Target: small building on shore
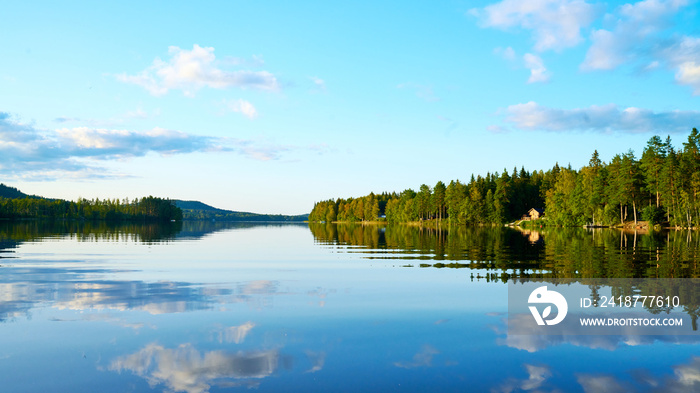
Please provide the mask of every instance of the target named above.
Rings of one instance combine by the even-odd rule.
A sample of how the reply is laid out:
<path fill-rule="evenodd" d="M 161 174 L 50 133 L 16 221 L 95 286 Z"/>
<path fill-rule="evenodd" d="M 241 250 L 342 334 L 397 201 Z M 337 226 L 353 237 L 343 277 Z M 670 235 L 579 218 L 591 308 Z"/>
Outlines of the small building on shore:
<path fill-rule="evenodd" d="M 541 209 L 535 208 L 531 208 L 522 218 L 522 220 L 527 220 L 525 221 L 533 220 L 537 220 L 543 217 L 545 212 Z"/>

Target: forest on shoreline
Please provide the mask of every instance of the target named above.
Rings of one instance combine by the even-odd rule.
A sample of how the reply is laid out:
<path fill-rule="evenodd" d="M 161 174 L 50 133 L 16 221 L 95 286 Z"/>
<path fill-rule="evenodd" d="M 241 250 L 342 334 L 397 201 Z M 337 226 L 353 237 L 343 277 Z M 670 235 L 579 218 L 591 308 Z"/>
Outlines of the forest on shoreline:
<path fill-rule="evenodd" d="M 174 200 L 150 196 L 131 200 L 127 199 L 91 199 L 79 198 L 76 202 L 57 199 L 50 199 L 24 194 L 15 188 L 0 184 L 0 190 L 4 196 L 0 196 L 0 219 L 49 219 L 127 221 L 182 221 L 182 210 L 176 206 Z"/>
<path fill-rule="evenodd" d="M 427 220 L 464 225 L 502 224 L 518 220 L 532 208 L 543 209 L 546 225 L 567 226 L 610 226 L 643 220 L 651 225 L 658 224 L 690 228 L 700 226 L 700 133 L 694 127 L 681 148 L 674 148 L 669 135 L 665 141 L 657 135 L 649 139 L 640 158 L 635 157 L 633 150 L 615 155 L 608 163 L 601 161 L 598 152 L 594 152 L 588 164 L 578 170 L 556 164 L 551 169 L 530 171 L 514 168 L 512 172 L 488 173 L 485 177 L 472 175 L 468 184 L 455 179 L 446 185 L 440 180 L 432 187 L 423 183 L 417 191 L 407 189 L 399 193 L 370 194 L 359 198 L 341 198 L 317 202 L 309 216 L 309 222 L 337 222 L 384 221 L 392 223 L 423 222 Z"/>

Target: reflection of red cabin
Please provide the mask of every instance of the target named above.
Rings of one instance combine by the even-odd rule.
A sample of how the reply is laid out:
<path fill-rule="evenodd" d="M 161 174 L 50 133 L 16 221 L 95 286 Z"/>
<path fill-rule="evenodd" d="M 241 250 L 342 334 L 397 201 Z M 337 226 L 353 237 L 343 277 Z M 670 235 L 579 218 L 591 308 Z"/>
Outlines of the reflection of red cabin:
<path fill-rule="evenodd" d="M 523 220 L 536 220 L 542 218 L 544 214 L 544 211 L 540 209 L 535 208 L 531 208 L 527 213 L 527 214 L 522 217 Z"/>

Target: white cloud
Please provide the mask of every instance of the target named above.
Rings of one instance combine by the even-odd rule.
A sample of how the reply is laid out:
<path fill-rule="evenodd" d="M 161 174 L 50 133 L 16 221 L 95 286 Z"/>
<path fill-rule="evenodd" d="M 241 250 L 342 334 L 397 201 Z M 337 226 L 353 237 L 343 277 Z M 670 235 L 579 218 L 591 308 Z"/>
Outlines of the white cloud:
<path fill-rule="evenodd" d="M 605 30 L 598 30 L 591 33 L 591 40 L 594 42 L 588 50 L 584 61 L 580 68 L 584 70 L 609 70 L 615 68 L 629 60 L 630 55 L 628 46 L 632 43 L 615 36 L 615 33 Z"/>
<path fill-rule="evenodd" d="M 632 4 L 625 4 L 619 7 L 614 15 L 608 15 L 609 19 L 615 20 L 613 28 L 609 30 L 601 29 L 593 31 L 591 35 L 592 43 L 580 68 L 587 71 L 596 70 L 612 70 L 628 62 L 651 55 L 657 46 L 662 45 L 662 41 L 666 39 L 661 33 L 671 25 L 671 19 L 681 8 L 689 3 L 685 0 L 645 0 Z"/>
<path fill-rule="evenodd" d="M 530 70 L 530 76 L 527 83 L 534 83 L 547 82 L 550 78 L 550 74 L 547 70 L 542 59 L 538 56 L 528 53 L 526 53 L 523 58 L 524 62 L 526 68 Z"/>
<path fill-rule="evenodd" d="M 700 95 L 700 38 L 690 37 L 682 37 L 673 44 L 668 46 L 663 50 L 661 55 L 665 57 L 670 66 L 676 70 L 675 77 L 676 81 L 680 84 L 687 85 L 693 88 L 694 95 Z"/>
<path fill-rule="evenodd" d="M 474 9 L 470 12 L 477 16 L 484 27 L 494 27 L 504 29 L 516 27 L 532 30 L 533 37 L 535 42 L 534 47 L 536 51 L 559 50 L 574 46 L 582 42 L 581 30 L 591 24 L 598 13 L 596 7 L 581 0 L 533 0 L 529 1 L 515 0 L 502 0 L 502 1 L 485 7 L 481 9 Z"/>
<path fill-rule="evenodd" d="M 258 113 L 255 107 L 250 102 L 240 99 L 235 101 L 229 102 L 225 102 L 228 109 L 234 112 L 243 114 L 250 119 L 254 119 L 258 117 Z"/>
<path fill-rule="evenodd" d="M 156 58 L 151 66 L 136 75 L 129 75 L 123 73 L 116 76 L 119 81 L 138 85 L 146 89 L 153 95 L 163 95 L 172 89 L 181 90 L 187 95 L 192 95 L 201 88 L 206 87 L 218 89 L 224 89 L 233 87 L 275 91 L 279 89 L 279 83 L 274 75 L 266 71 L 252 71 L 246 70 L 226 71 L 218 68 L 213 47 L 201 47 L 195 44 L 192 50 L 187 50 L 174 46 L 169 47 L 170 60 L 166 61 Z"/>
<path fill-rule="evenodd" d="M 622 109 L 614 104 L 598 106 L 594 105 L 586 108 L 564 109 L 551 108 L 540 105 L 534 102 L 512 105 L 505 110 L 505 121 L 516 128 L 524 130 L 540 130 L 556 132 L 590 131 L 599 132 L 648 133 L 663 133 L 686 132 L 700 124 L 700 111 L 680 111 L 656 112 L 646 109 L 630 107 Z"/>
<path fill-rule="evenodd" d="M 192 135 L 180 131 L 164 129 L 157 127 L 148 131 L 119 130 L 109 129 L 98 129 L 86 127 L 56 129 L 55 135 L 59 146 L 77 156 L 106 159 L 142 156 L 150 152 L 169 154 L 190 153 L 196 151 L 209 151 L 226 150 L 226 148 L 219 146 L 215 138 Z"/>
<path fill-rule="evenodd" d="M 672 19 L 681 9 L 690 3 L 686 0 L 646 0 L 631 4 L 626 4 L 618 8 L 616 15 L 609 15 L 616 20 L 611 30 L 596 30 L 591 35 L 592 43 L 581 66 L 583 71 L 604 70 L 611 70 L 628 63 L 637 62 L 644 64 L 641 69 L 645 71 L 656 69 L 662 64 L 674 71 L 676 83 L 692 87 L 694 95 L 700 95 L 700 38 L 685 36 L 669 36 L 666 31 L 672 26 Z"/>
<path fill-rule="evenodd" d="M 678 70 L 676 74 L 676 79 L 679 83 L 693 86 L 695 95 L 700 95 L 700 64 L 696 64 L 695 62 L 685 62 L 678 65 Z"/>
<path fill-rule="evenodd" d="M 107 160 L 120 160 L 144 156 L 150 152 L 164 155 L 183 154 L 197 152 L 228 152 L 237 153 L 253 159 L 266 161 L 280 158 L 283 153 L 295 150 L 309 150 L 324 153 L 315 146 L 306 147 L 283 145 L 261 141 L 196 135 L 157 127 L 146 131 L 85 127 L 62 128 L 55 130 L 45 130 L 11 120 L 8 114 L 0 112 L 0 174 L 28 179 L 51 179 L 63 177 L 81 178 L 96 177 L 124 177 L 124 174 L 111 174 L 98 164 Z"/>

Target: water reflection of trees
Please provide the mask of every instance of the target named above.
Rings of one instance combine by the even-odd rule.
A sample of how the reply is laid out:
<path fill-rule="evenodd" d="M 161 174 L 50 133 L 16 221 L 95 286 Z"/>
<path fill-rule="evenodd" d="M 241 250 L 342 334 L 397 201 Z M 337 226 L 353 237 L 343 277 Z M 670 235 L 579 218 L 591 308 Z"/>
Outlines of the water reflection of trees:
<path fill-rule="evenodd" d="M 114 223 L 98 221 L 42 220 L 25 220 L 23 221 L 0 221 L 0 241 L 5 242 L 13 242 L 36 241 L 46 238 L 61 236 L 73 237 L 80 241 L 136 241 L 149 243 L 172 240 L 182 229 L 182 222 L 154 223 Z"/>
<path fill-rule="evenodd" d="M 0 221 L 0 259 L 7 252 L 26 241 L 39 241 L 46 238 L 59 237 L 67 237 L 74 238 L 79 241 L 106 241 L 110 242 L 131 241 L 150 243 L 155 243 L 186 239 L 199 239 L 212 233 L 229 230 L 246 229 L 261 226 L 280 226 L 301 225 L 305 224 L 280 223 L 224 222 L 198 221 L 174 222 L 117 222 L 70 220 L 22 220 L 20 221 Z"/>
<path fill-rule="evenodd" d="M 367 258 L 382 258 L 426 261 L 418 266 L 479 269 L 486 270 L 486 280 L 505 280 L 518 277 L 529 278 L 638 278 L 643 277 L 676 278 L 700 277 L 698 265 L 700 245 L 700 235 L 685 231 L 655 232 L 630 232 L 607 229 L 584 229 L 580 228 L 546 229 L 536 231 L 497 227 L 460 227 L 449 229 L 422 228 L 404 225 L 387 226 L 320 224 L 310 223 L 309 227 L 318 243 L 343 247 L 349 252 L 360 253 Z"/>
<path fill-rule="evenodd" d="M 680 308 L 691 317 L 693 331 L 697 329 L 697 321 L 700 314 L 700 285 L 695 285 L 695 280 L 630 280 L 630 278 L 698 278 L 700 274 L 698 267 L 700 235 L 682 231 L 644 233 L 602 229 L 587 230 L 580 228 L 552 229 L 537 231 L 497 227 L 461 227 L 449 229 L 433 229 L 399 225 L 394 226 L 310 224 L 310 229 L 319 244 L 343 247 L 349 252 L 358 253 L 367 258 L 380 258 L 408 260 L 419 260 L 418 267 L 475 269 L 471 279 L 505 283 L 525 279 L 546 282 L 576 282 L 591 288 L 591 298 L 595 299 L 602 287 L 610 287 L 614 296 L 654 295 L 673 296 L 678 295 L 682 301 Z M 649 305 L 646 310 L 653 314 L 670 312 L 673 308 Z M 406 267 L 416 267 L 407 262 Z"/>

